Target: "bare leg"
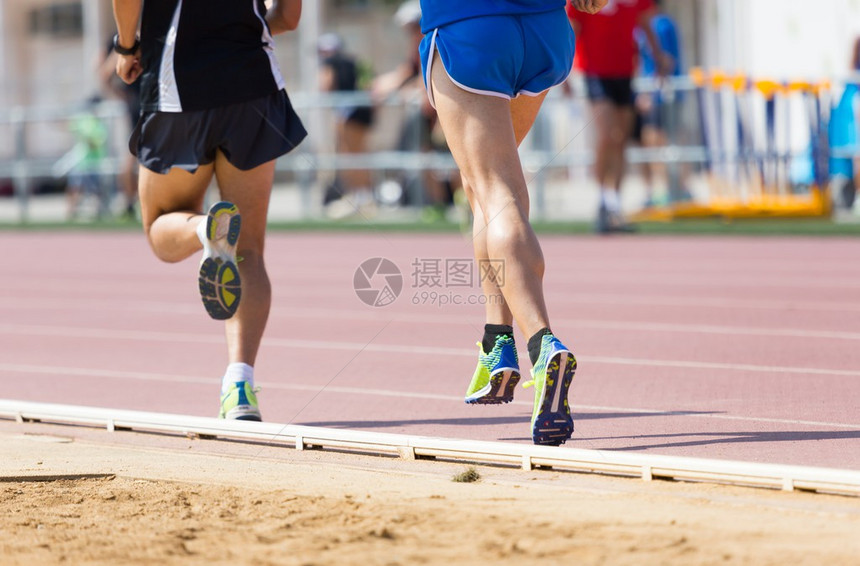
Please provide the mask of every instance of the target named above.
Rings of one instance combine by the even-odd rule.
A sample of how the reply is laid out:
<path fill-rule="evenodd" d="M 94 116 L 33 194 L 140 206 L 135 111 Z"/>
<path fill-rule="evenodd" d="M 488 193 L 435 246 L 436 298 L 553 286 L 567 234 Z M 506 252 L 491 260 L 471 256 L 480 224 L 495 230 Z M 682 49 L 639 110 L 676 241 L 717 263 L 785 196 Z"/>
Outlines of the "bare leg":
<path fill-rule="evenodd" d="M 225 322 L 229 362 L 243 362 L 253 367 L 267 321 L 271 303 L 271 288 L 263 257 L 267 216 L 275 166 L 274 160 L 247 171 L 237 169 L 219 152 L 216 158 L 215 171 L 222 198 L 235 204 L 239 209 L 242 219 L 242 226 L 237 247 L 237 256 L 243 259 L 238 265 L 243 287 L 242 301 L 235 315 Z"/>
<path fill-rule="evenodd" d="M 235 315 L 226 322 L 226 328 L 229 362 L 245 362 L 253 366 L 268 316 L 271 299 L 271 290 L 263 259 L 263 247 L 268 207 L 274 172 L 274 162 L 267 163 L 249 171 L 242 171 L 232 166 L 219 151 L 215 163 L 200 167 L 194 174 L 175 168 L 165 175 L 155 173 L 144 168 L 140 169 L 140 198 L 144 229 L 156 257 L 169 262 L 178 262 L 201 250 L 202 246 L 197 235 L 197 226 L 204 217 L 202 210 L 204 196 L 214 173 L 217 177 L 222 198 L 236 204 L 243 220 L 236 254 L 244 260 L 238 263 L 243 284 L 243 298 Z"/>
<path fill-rule="evenodd" d="M 598 135 L 595 160 L 595 177 L 601 188 L 619 190 L 621 185 L 626 167 L 625 156 L 624 152 L 632 131 L 635 119 L 634 109 L 630 107 L 619 107 L 608 101 L 598 101 L 593 104 L 593 116 Z"/>
<path fill-rule="evenodd" d="M 540 97 L 534 98 L 522 96 L 511 102 L 511 115 L 517 146 L 521 144 L 534 122 L 538 110 L 546 95 L 544 92 Z M 497 281 L 491 277 L 482 277 L 481 282 L 483 292 L 488 299 L 485 306 L 487 324 L 493 324 L 512 325 L 513 316 L 505 300 Z M 487 247 L 487 226 L 485 216 L 467 180 L 464 176 L 463 187 L 473 212 L 474 219 L 473 226 L 473 245 L 476 259 L 479 269 L 482 264 L 490 259 Z"/>
<path fill-rule="evenodd" d="M 122 192 L 125 198 L 125 203 L 126 213 L 131 214 L 134 210 L 134 206 L 137 201 L 138 186 L 137 173 L 137 160 L 135 156 L 129 153 L 123 159 L 122 170 L 118 176 L 118 181 Z"/>
<path fill-rule="evenodd" d="M 614 106 L 611 102 L 601 100 L 592 103 L 592 117 L 597 133 L 594 170 L 595 177 L 600 189 L 609 188 L 613 157 Z"/>
<path fill-rule="evenodd" d="M 625 151 L 632 132 L 635 121 L 635 109 L 631 106 L 624 107 L 615 107 L 614 112 L 613 153 L 614 157 L 614 182 L 612 186 L 619 194 L 624 177 L 626 173 L 627 165 Z"/>
<path fill-rule="evenodd" d="M 513 316 L 505 300 L 496 278 L 491 276 L 481 270 L 487 263 L 489 259 L 489 253 L 487 247 L 487 226 L 484 213 L 480 206 L 468 181 L 464 177 L 463 187 L 469 201 L 473 214 L 473 225 L 472 229 L 474 253 L 481 283 L 482 290 L 487 300 L 485 306 L 487 324 L 508 325 L 513 325 Z"/>
<path fill-rule="evenodd" d="M 370 128 L 362 123 L 350 121 L 343 121 L 338 124 L 338 139 L 339 151 L 348 154 L 363 154 L 367 152 L 367 144 Z M 364 169 L 343 170 L 342 175 L 345 193 L 350 193 L 360 189 L 369 189 L 371 185 L 371 177 L 370 170 Z"/>
<path fill-rule="evenodd" d="M 203 249 L 196 232 L 197 225 L 202 218 L 202 206 L 206 190 L 212 178 L 214 168 L 213 164 L 202 166 L 193 174 L 174 167 L 166 175 L 158 174 L 141 166 L 139 174 L 139 189 L 143 227 L 153 251 L 158 258 L 167 262 L 178 262 Z"/>
<path fill-rule="evenodd" d="M 505 281 L 499 288 L 520 329 L 529 337 L 549 324 L 542 288 L 544 261 L 538 241 L 528 221 L 528 193 L 517 151 L 517 140 L 514 123 L 528 123 L 534 119 L 542 99 L 524 99 L 515 104 L 500 98 L 474 94 L 461 89 L 451 81 L 436 54 L 438 64 L 434 65 L 431 80 L 439 118 L 455 160 L 471 186 L 474 200 L 479 203 L 485 226 L 481 233 L 486 235 L 486 252 L 489 258 L 504 261 Z"/>

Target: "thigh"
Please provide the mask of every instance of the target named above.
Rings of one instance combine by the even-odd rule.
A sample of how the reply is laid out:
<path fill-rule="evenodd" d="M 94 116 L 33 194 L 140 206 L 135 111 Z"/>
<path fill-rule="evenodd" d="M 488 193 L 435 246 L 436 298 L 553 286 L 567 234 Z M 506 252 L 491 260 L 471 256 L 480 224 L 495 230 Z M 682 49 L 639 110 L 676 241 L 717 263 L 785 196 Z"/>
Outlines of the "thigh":
<path fill-rule="evenodd" d="M 592 125 L 597 135 L 598 143 L 603 143 L 613 138 L 613 132 L 616 128 L 615 124 L 616 120 L 617 109 L 613 103 L 607 99 L 599 99 L 591 102 Z"/>
<path fill-rule="evenodd" d="M 270 197 L 274 177 L 275 161 L 273 160 L 248 170 L 237 169 L 222 153 L 218 152 L 216 156 L 215 171 L 222 199 L 236 204 L 242 217 L 242 226 L 239 242 L 239 249 L 245 251 L 256 251 L 262 253 L 264 242 Z"/>
<path fill-rule="evenodd" d="M 491 187 L 502 189 L 524 186 L 517 150 L 517 141 L 511 117 L 511 103 L 507 99 L 473 93 L 465 90 L 453 82 L 441 65 L 435 64 L 431 67 L 431 84 L 439 119 L 454 158 L 482 205 L 486 205 L 483 193 Z M 437 63 L 440 55 L 436 54 Z"/>
<path fill-rule="evenodd" d="M 539 95 L 535 96 L 522 95 L 513 100 L 511 104 L 511 117 L 514 128 L 517 145 L 519 146 L 532 127 L 539 111 L 548 91 L 543 91 Z"/>
<path fill-rule="evenodd" d="M 344 150 L 350 153 L 362 153 L 366 151 L 368 132 L 369 134 L 369 127 L 363 123 L 347 120 L 341 124 L 341 141 Z"/>
<path fill-rule="evenodd" d="M 194 173 L 177 168 L 172 168 L 165 174 L 158 173 L 141 166 L 139 170 L 139 196 L 143 226 L 146 231 L 159 216 L 173 212 L 184 211 L 201 212 L 206 191 L 211 181 L 214 168 L 213 164 L 199 166 Z"/>

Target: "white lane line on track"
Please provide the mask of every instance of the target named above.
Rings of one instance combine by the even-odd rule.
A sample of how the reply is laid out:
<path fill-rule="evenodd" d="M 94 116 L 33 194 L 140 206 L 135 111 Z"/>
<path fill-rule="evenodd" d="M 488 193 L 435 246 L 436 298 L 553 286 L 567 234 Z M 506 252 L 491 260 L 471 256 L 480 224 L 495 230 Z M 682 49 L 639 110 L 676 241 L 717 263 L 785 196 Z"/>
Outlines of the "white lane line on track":
<path fill-rule="evenodd" d="M 0 363 L 0 372 L 53 375 L 58 377 L 81 376 L 114 379 L 196 384 L 215 386 L 220 382 L 220 378 L 204 377 L 146 372 L 135 372 L 88 368 Z M 573 408 L 577 411 L 613 412 L 634 415 L 644 414 L 658 416 L 681 417 L 756 422 L 785 425 L 819 427 L 860 430 L 860 424 L 838 423 L 831 422 L 732 415 L 697 411 L 667 410 L 605 406 L 573 404 Z M 383 389 L 334 386 L 325 387 L 325 393 L 376 396 L 443 401 L 462 404 L 464 399 L 460 396 L 417 392 L 398 391 Z M 260 382 L 259 385 L 264 389 L 319 392 L 320 386 L 306 384 L 269 382 Z M 510 404 L 532 408 L 533 401 L 515 400 Z"/>
<path fill-rule="evenodd" d="M 546 294 L 551 303 L 652 307 L 656 306 L 752 310 L 847 312 L 860 312 L 860 303 L 833 301 L 747 299 L 734 299 L 718 297 L 683 297 L 641 294 L 634 296 L 610 293 L 586 293 L 554 292 L 549 288 Z M 73 300 L 66 298 L 41 298 L 37 299 L 8 296 L 12 289 L 6 288 L 6 297 L 0 300 L 0 308 L 19 309 L 50 309 L 83 310 L 108 307 L 136 311 L 173 312 L 179 309 L 183 312 L 199 312 L 199 306 L 185 301 L 136 301 L 130 302 L 126 299 L 109 298 L 103 293 L 100 299 L 77 298 Z M 330 297 L 333 293 L 343 291 L 341 287 L 327 289 L 316 286 L 314 295 Z M 288 314 L 298 309 L 276 307 L 273 311 Z M 105 290 L 116 290 L 116 284 L 105 285 Z M 322 311 L 332 309 L 318 309 Z"/>
<path fill-rule="evenodd" d="M 649 322 L 618 320 L 613 321 L 557 318 L 554 326 L 581 329 L 612 330 L 622 332 L 646 332 L 687 333 L 732 336 L 752 336 L 836 340 L 860 341 L 860 332 L 853 332 L 789 328 L 755 327 L 724 325 Z M 285 317 L 318 319 L 326 317 L 344 320 L 391 321 L 417 323 L 476 326 L 477 325 L 444 315 L 402 313 L 393 311 L 386 311 L 384 315 L 357 310 L 308 308 L 272 309 L 272 315 Z M 177 314 L 197 314 L 201 311 L 198 306 L 151 303 L 143 308 L 127 307 L 125 302 L 111 310 L 154 311 Z M 50 306 L 40 305 L 34 308 L 51 310 Z M 93 303 L 81 309 L 88 310 L 96 307 Z M 98 308 L 104 308 L 109 305 L 99 301 Z M 24 308 L 19 305 L 7 307 L 3 304 L 3 308 Z"/>
<path fill-rule="evenodd" d="M 809 290 L 816 289 L 860 289 L 860 281 L 851 274 L 844 274 L 815 277 L 798 277 L 794 275 L 761 273 L 743 274 L 706 273 L 700 276 L 689 276 L 691 269 L 687 268 L 681 274 L 669 275 L 653 271 L 631 270 L 624 269 L 612 272 L 577 269 L 577 279 L 581 285 L 600 288 L 607 283 L 628 283 L 631 278 L 635 278 L 638 285 L 657 285 L 665 287 L 754 289 L 769 288 Z M 46 275 L 42 274 L 11 280 L 7 284 L 10 289 L 22 288 L 54 290 L 58 288 L 77 289 L 117 289 L 111 280 L 119 280 L 123 283 L 139 281 L 141 277 L 128 276 L 120 278 L 111 272 L 108 280 L 93 277 L 88 274 Z M 354 271 L 361 259 L 354 265 L 335 270 L 314 270 L 307 273 L 307 277 L 285 279 L 281 273 L 270 269 L 270 276 L 275 280 L 299 286 L 311 285 L 310 292 L 322 289 L 350 288 Z M 414 256 L 409 259 L 398 257 L 391 258 L 395 263 L 402 262 L 401 271 L 408 272 L 403 266 L 412 264 Z M 158 278 L 158 274 L 152 276 L 153 281 Z M 454 256 L 464 260 L 465 256 Z"/>
<path fill-rule="evenodd" d="M 56 336 L 80 339 L 112 339 L 138 341 L 201 343 L 222 344 L 223 336 L 159 331 L 137 331 L 72 327 L 7 324 L 0 324 L 0 333 L 37 336 Z M 603 356 L 576 356 L 580 362 L 602 364 L 677 368 L 788 374 L 830 376 L 860 377 L 860 370 L 849 370 L 803 367 L 692 361 L 682 360 L 665 360 Z M 469 357 L 475 357 L 475 349 L 452 348 L 389 344 L 366 344 L 358 342 L 328 341 L 264 338 L 263 345 L 270 346 L 301 349 L 359 351 L 385 353 Z"/>

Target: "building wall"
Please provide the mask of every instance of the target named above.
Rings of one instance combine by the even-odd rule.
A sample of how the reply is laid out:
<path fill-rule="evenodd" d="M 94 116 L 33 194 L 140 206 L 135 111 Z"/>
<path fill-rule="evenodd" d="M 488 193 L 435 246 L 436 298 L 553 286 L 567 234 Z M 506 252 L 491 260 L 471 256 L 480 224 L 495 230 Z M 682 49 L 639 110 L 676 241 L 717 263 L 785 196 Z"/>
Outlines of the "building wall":
<path fill-rule="evenodd" d="M 820 79 L 844 76 L 849 70 L 851 47 L 860 30 L 860 0 L 819 0 L 815 2 L 800 0 L 698 0 L 698 25 L 703 65 L 717 67 L 732 72 L 742 72 L 756 76 L 778 79 Z"/>

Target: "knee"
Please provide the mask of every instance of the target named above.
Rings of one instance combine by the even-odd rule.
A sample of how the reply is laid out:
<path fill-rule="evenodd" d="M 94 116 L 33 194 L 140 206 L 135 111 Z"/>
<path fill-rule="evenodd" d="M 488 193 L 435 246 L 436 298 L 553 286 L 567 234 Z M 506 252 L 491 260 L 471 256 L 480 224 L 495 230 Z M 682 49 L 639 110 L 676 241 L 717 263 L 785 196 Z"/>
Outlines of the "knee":
<path fill-rule="evenodd" d="M 153 235 L 146 225 L 144 228 L 147 240 L 154 255 L 161 261 L 167 263 L 177 263 L 183 260 L 185 258 L 174 253 L 172 249 L 167 248 L 157 243 Z"/>

